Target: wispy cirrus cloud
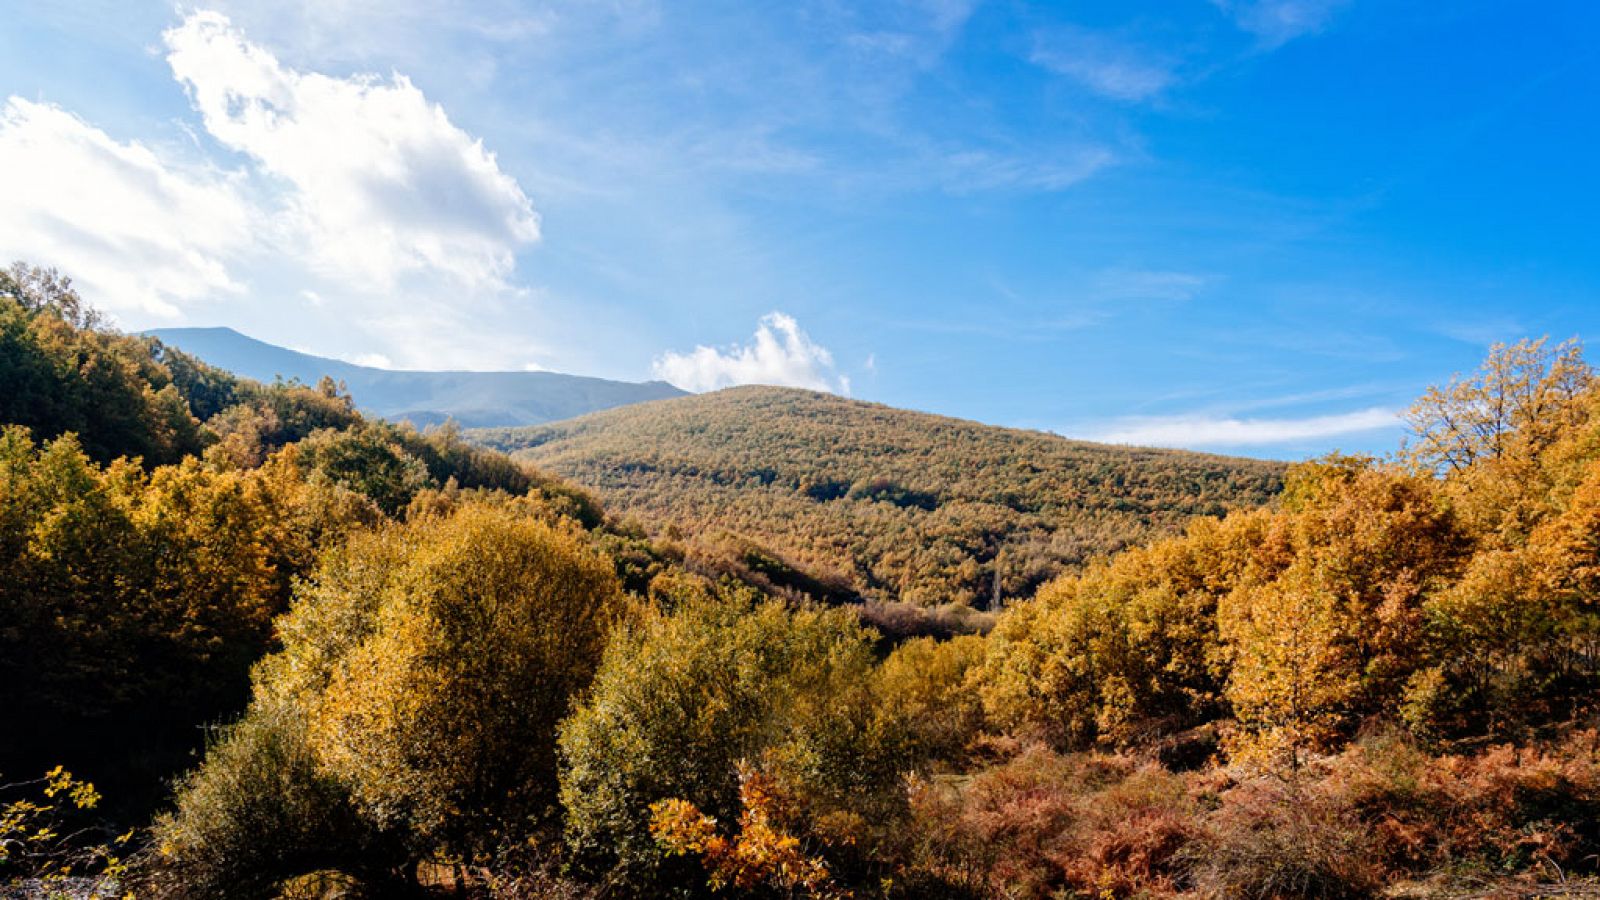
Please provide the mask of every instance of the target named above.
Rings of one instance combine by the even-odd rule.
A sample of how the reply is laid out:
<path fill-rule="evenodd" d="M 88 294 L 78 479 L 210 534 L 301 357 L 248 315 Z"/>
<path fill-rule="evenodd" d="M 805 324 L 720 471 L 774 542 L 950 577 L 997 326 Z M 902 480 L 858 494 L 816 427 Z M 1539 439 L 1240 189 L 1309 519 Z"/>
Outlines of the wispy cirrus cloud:
<path fill-rule="evenodd" d="M 1118 301 L 1154 300 L 1159 301 L 1185 301 L 1194 297 L 1213 280 L 1205 275 L 1186 271 L 1114 268 L 1101 271 L 1095 279 L 1096 294 L 1100 299 Z"/>
<path fill-rule="evenodd" d="M 1318 441 L 1394 428 L 1401 423 L 1397 409 L 1374 407 L 1350 412 L 1302 417 L 1241 417 L 1207 414 L 1182 414 L 1169 416 L 1131 417 L 1113 422 L 1099 429 L 1090 429 L 1081 436 L 1087 439 L 1108 443 L 1177 448 L 1229 448 L 1278 445 Z"/>
<path fill-rule="evenodd" d="M 708 391 L 736 385 L 757 384 L 797 387 L 849 395 L 850 380 L 836 371 L 832 353 L 808 337 L 793 317 L 775 311 L 761 318 L 751 343 L 721 349 L 702 345 L 687 353 L 667 352 L 656 359 L 653 368 L 656 376 L 685 390 Z"/>
<path fill-rule="evenodd" d="M 977 149 L 966 149 L 949 153 L 935 163 L 934 167 L 947 191 L 959 194 L 995 190 L 1015 190 L 1049 192 L 1061 191 L 1088 179 L 1120 161 L 1117 152 L 1110 147 L 1096 144 L 1085 144 L 1049 154 L 1026 155 Z"/>
<path fill-rule="evenodd" d="M 1350 0 L 1212 0 L 1222 11 L 1231 17 L 1239 28 L 1255 36 L 1264 49 L 1273 49 L 1300 37 L 1321 32 L 1330 24 L 1340 9 L 1347 5 Z"/>
<path fill-rule="evenodd" d="M 1143 101 L 1157 96 L 1177 81 L 1174 61 L 1109 33 L 1069 26 L 1035 34 L 1030 61 L 1048 70 L 1067 77 L 1097 94 L 1122 101 Z"/>

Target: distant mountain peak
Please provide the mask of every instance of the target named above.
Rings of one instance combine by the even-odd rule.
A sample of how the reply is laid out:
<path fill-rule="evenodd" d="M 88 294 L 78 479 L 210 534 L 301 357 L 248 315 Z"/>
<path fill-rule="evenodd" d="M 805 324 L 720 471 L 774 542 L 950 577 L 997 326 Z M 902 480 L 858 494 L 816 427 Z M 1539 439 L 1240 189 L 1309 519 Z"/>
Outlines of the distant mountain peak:
<path fill-rule="evenodd" d="M 452 419 L 467 427 L 509 427 L 539 424 L 638 402 L 680 396 L 686 393 L 661 381 L 635 383 L 546 371 L 437 371 L 382 369 L 315 355 L 274 345 L 225 326 L 152 329 L 143 334 L 239 375 L 269 382 L 279 377 L 313 384 L 325 376 L 344 382 L 360 408 L 371 414 L 424 426 Z"/>

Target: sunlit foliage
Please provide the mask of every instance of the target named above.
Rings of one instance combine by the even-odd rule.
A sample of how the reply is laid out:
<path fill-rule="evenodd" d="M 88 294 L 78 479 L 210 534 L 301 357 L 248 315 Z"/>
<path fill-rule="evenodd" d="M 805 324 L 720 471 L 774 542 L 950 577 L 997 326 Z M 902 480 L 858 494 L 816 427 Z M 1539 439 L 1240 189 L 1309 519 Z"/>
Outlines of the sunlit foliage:
<path fill-rule="evenodd" d="M 406 878 L 416 862 L 441 855 L 472 859 L 499 849 L 550 818 L 556 791 L 555 730 L 596 666 L 607 631 L 620 611 L 614 569 L 571 529 L 548 524 L 514 503 L 477 500 L 442 515 L 427 515 L 360 534 L 326 555 L 278 626 L 284 648 L 257 667 L 255 700 L 243 722 L 226 732 L 178 795 L 178 812 L 160 829 L 176 865 L 207 879 L 248 878 L 268 883 L 328 867 L 371 879 Z M 229 843 L 251 841 L 252 823 L 276 824 L 271 841 L 229 852 Z"/>
<path fill-rule="evenodd" d="M 738 763 L 762 761 L 807 784 L 822 798 L 844 802 L 879 785 L 873 760 L 882 745 L 871 736 L 871 710 L 853 690 L 865 684 L 873 667 L 870 640 L 847 611 L 791 611 L 776 603 L 754 603 L 742 590 L 721 598 L 689 586 L 672 599 L 677 609 L 669 613 L 648 612 L 608 646 L 589 698 L 561 729 L 562 795 L 570 844 L 593 864 L 612 863 L 642 882 L 670 874 L 659 871 L 663 854 L 650 832 L 650 804 L 678 798 L 720 821 L 736 822 L 740 811 Z"/>
<path fill-rule="evenodd" d="M 651 805 L 651 833 L 668 854 L 698 854 L 709 872 L 709 885 L 714 891 L 730 888 L 745 891 L 767 888 L 793 896 L 822 897 L 850 896 L 832 883 L 826 861 L 806 855 L 802 840 L 786 829 L 784 820 L 796 817 L 793 799 L 783 797 L 777 782 L 752 767 L 743 764 L 739 768 L 741 810 L 736 833 L 728 837 L 720 833 L 717 822 L 683 799 L 662 800 Z"/>
<path fill-rule="evenodd" d="M 1219 523 L 1196 522 L 1184 536 L 1128 552 L 1046 587 L 1037 599 L 1002 618 L 979 687 L 991 717 L 1068 747 L 1129 743 L 1210 721 L 1231 720 L 1236 758 L 1296 765 L 1304 752 L 1337 749 L 1368 721 L 1403 719 L 1420 733 L 1439 736 L 1483 730 L 1504 734 L 1582 710 L 1597 681 L 1596 572 L 1600 451 L 1599 390 L 1577 346 L 1526 342 L 1496 349 L 1478 373 L 1427 393 L 1410 415 L 1418 442 L 1391 461 L 1333 456 L 1295 466 L 1276 511 L 1236 512 Z"/>
<path fill-rule="evenodd" d="M 91 886 L 94 891 L 114 892 L 127 867 L 120 856 L 134 835 L 131 831 L 115 837 L 101 834 L 89 816 L 102 800 L 95 787 L 58 766 L 40 778 L 29 782 L 0 784 L 0 885 L 26 883 L 45 895 L 60 892 L 68 882 Z"/>
<path fill-rule="evenodd" d="M 574 694 L 588 684 L 616 609 L 617 587 L 610 563 L 587 549 L 579 538 L 501 506 L 469 505 L 449 517 L 425 519 L 357 539 L 328 561 L 284 624 L 285 657 L 268 663 L 268 670 L 299 665 L 325 667 L 326 682 L 311 707 L 311 744 L 330 772 L 349 784 L 365 815 L 385 827 L 395 826 L 469 850 L 506 824 L 536 822 L 555 798 L 555 732 Z M 319 631 L 328 618 L 348 616 L 353 628 Z"/>
<path fill-rule="evenodd" d="M 1157 733 L 1191 727 L 1225 711 L 1226 661 L 1217 625 L 1217 603 L 1238 585 L 1263 580 L 1284 566 L 1284 553 L 1266 540 L 1273 518 L 1264 512 L 1238 512 L 1221 521 L 1200 518 L 1191 524 L 1185 534 L 1126 552 L 1089 568 L 1082 576 L 1061 579 L 1044 588 L 1035 602 L 1017 607 L 1002 618 L 991 638 L 991 650 L 978 690 L 990 715 L 999 723 L 1065 747 L 1084 748 L 1099 742 L 1126 743 Z"/>

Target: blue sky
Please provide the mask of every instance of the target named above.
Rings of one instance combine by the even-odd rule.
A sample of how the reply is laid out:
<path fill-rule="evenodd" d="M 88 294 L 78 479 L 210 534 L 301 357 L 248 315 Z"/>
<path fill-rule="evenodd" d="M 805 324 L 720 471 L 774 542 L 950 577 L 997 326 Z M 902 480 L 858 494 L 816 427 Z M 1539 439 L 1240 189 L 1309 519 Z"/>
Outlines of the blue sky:
<path fill-rule="evenodd" d="M 1294 458 L 1335 449 L 1386 451 L 1402 436 L 1393 416 L 1427 385 L 1475 367 L 1491 343 L 1525 336 L 1584 337 L 1600 323 L 1600 231 L 1596 228 L 1600 5 L 1589 3 L 1237 0 L 1028 4 L 998 0 L 790 0 L 786 2 L 323 0 L 173 6 L 122 1 L 22 4 L 0 32 L 1 255 L 61 267 L 125 328 L 218 323 L 309 352 L 406 368 L 542 368 L 628 379 L 663 377 L 695 390 L 754 380 L 819 387 L 885 403 L 1076 436 Z"/>

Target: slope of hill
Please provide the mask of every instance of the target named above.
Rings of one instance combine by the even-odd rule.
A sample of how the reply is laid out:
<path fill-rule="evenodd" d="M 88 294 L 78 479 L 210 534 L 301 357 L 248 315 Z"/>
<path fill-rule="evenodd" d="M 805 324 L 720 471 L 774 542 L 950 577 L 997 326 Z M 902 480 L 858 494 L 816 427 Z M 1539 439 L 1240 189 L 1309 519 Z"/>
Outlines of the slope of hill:
<path fill-rule="evenodd" d="M 1176 527 L 1188 517 L 1265 503 L 1281 488 L 1282 464 L 1184 452 L 1096 445 L 1043 433 L 1005 429 L 795 389 L 750 387 L 648 403 L 532 428 L 474 430 L 468 438 L 501 449 L 598 491 L 611 511 L 638 518 L 669 536 L 687 532 L 730 547 L 752 567 L 800 568 L 806 579 L 876 600 L 931 604 L 959 601 L 981 608 L 1031 594 L 1040 583 L 1066 568 Z"/>
<path fill-rule="evenodd" d="M 379 369 L 311 355 L 265 343 L 228 328 L 166 328 L 144 333 L 216 366 L 265 383 L 280 377 L 315 384 L 324 375 L 345 383 L 360 409 L 375 415 L 425 426 L 452 418 L 467 427 L 520 426 L 564 419 L 631 403 L 680 396 L 684 392 L 663 382 L 632 383 L 549 372 L 409 371 Z"/>

